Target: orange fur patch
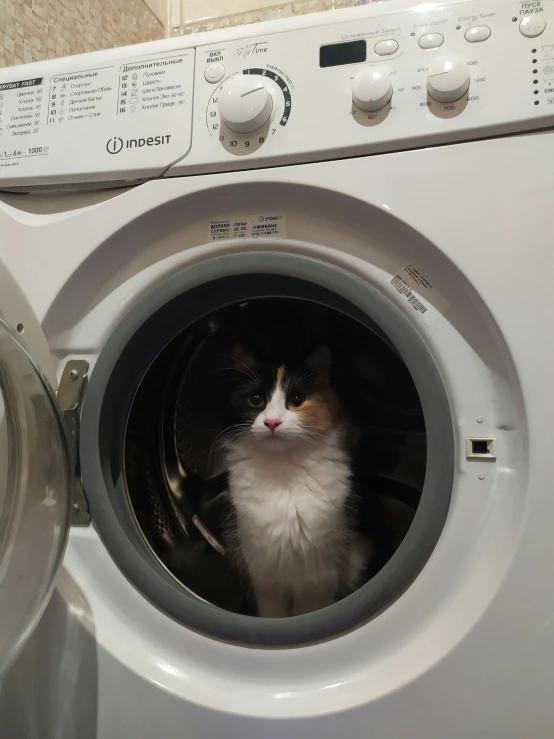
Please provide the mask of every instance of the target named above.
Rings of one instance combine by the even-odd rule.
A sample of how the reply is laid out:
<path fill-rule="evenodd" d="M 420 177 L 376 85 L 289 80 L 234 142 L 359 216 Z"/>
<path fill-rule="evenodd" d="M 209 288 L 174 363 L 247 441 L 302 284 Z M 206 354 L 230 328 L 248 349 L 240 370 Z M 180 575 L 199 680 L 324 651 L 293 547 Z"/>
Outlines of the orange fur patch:
<path fill-rule="evenodd" d="M 285 369 L 284 365 L 282 365 L 278 368 L 277 373 L 277 383 L 280 385 L 283 378 Z"/>
<path fill-rule="evenodd" d="M 339 413 L 339 409 L 338 398 L 332 389 L 327 387 L 321 395 L 315 395 L 307 399 L 301 406 L 297 408 L 290 406 L 288 409 L 295 413 L 315 432 L 325 434 L 329 433 L 338 419 Z"/>

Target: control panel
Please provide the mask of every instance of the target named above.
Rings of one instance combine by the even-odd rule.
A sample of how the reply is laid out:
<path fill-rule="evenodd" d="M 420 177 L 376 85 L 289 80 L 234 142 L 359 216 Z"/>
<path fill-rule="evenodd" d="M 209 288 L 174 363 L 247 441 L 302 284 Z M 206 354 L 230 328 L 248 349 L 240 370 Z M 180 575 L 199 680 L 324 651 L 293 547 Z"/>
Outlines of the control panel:
<path fill-rule="evenodd" d="M 361 7 L 142 45 L 133 56 L 128 48 L 0 71 L 0 187 L 26 187 L 38 184 L 139 181 L 152 177 L 173 176 L 298 163 L 423 147 L 543 128 L 554 124 L 554 0 L 444 0 L 436 5 L 407 0 L 390 0 Z"/>
<path fill-rule="evenodd" d="M 157 53 L 128 56 L 128 49 L 63 59 L 42 64 L 33 64 L 0 71 L 0 187 L 28 182 L 33 177 L 33 184 L 100 182 L 128 182 L 161 175 L 166 168 L 189 151 L 192 140 L 192 113 L 194 74 L 194 49 L 164 51 Z M 127 56 L 118 55 L 126 50 Z"/>
<path fill-rule="evenodd" d="M 340 23 L 341 12 L 334 12 L 334 23 L 318 24 L 318 16 L 312 16 L 312 27 L 196 47 L 194 139 L 190 155 L 174 166 L 169 174 L 294 163 L 407 149 L 545 127 L 554 123 L 554 0 L 471 0 L 463 2 L 406 3 L 390 1 L 359 9 L 357 19 Z"/>

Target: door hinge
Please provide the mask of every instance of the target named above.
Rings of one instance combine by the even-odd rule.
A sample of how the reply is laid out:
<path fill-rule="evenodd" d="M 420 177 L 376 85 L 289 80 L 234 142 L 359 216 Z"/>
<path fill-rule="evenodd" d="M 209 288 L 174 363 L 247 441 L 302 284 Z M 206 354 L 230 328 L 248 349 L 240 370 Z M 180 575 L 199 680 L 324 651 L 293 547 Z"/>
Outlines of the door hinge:
<path fill-rule="evenodd" d="M 57 397 L 63 416 L 65 428 L 70 447 L 73 481 L 72 525 L 79 526 L 84 526 L 89 524 L 91 520 L 90 512 L 82 484 L 79 455 L 79 431 L 80 411 L 88 374 L 89 363 L 85 360 L 74 359 L 67 362 L 60 381 Z"/>

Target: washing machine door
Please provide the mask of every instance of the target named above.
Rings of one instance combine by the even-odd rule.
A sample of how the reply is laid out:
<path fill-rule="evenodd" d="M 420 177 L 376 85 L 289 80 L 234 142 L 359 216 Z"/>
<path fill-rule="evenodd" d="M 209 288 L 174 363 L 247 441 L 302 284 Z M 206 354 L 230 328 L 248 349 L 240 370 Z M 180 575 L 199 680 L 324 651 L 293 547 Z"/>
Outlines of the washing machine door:
<path fill-rule="evenodd" d="M 30 345 L 35 345 L 41 327 L 26 301 L 16 301 L 18 318 L 25 315 L 24 321 L 11 325 L 7 318 L 14 313 L 13 286 L 0 268 L 0 676 L 17 655 L 37 623 L 51 595 L 56 574 L 61 564 L 70 524 L 71 488 L 72 480 L 69 449 L 54 391 L 34 356 Z M 38 341 L 39 353 L 46 343 Z M 31 339 L 29 346 L 25 340 L 26 334 Z"/>

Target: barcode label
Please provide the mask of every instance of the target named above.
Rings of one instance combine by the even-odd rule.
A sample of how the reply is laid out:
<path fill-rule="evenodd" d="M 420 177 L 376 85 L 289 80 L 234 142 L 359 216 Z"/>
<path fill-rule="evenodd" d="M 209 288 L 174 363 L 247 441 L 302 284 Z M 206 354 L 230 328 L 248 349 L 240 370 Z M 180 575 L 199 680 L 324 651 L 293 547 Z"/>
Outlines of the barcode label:
<path fill-rule="evenodd" d="M 421 268 L 410 262 L 399 266 L 394 272 L 389 273 L 387 285 L 401 295 L 412 308 L 420 320 L 429 327 L 448 311 L 448 302 L 437 288 L 429 274 L 422 272 Z"/>
<path fill-rule="evenodd" d="M 391 285 L 395 288 L 398 293 L 404 296 L 412 307 L 422 315 L 427 314 L 428 309 L 414 294 L 411 289 L 399 275 L 396 275 L 391 281 Z"/>

